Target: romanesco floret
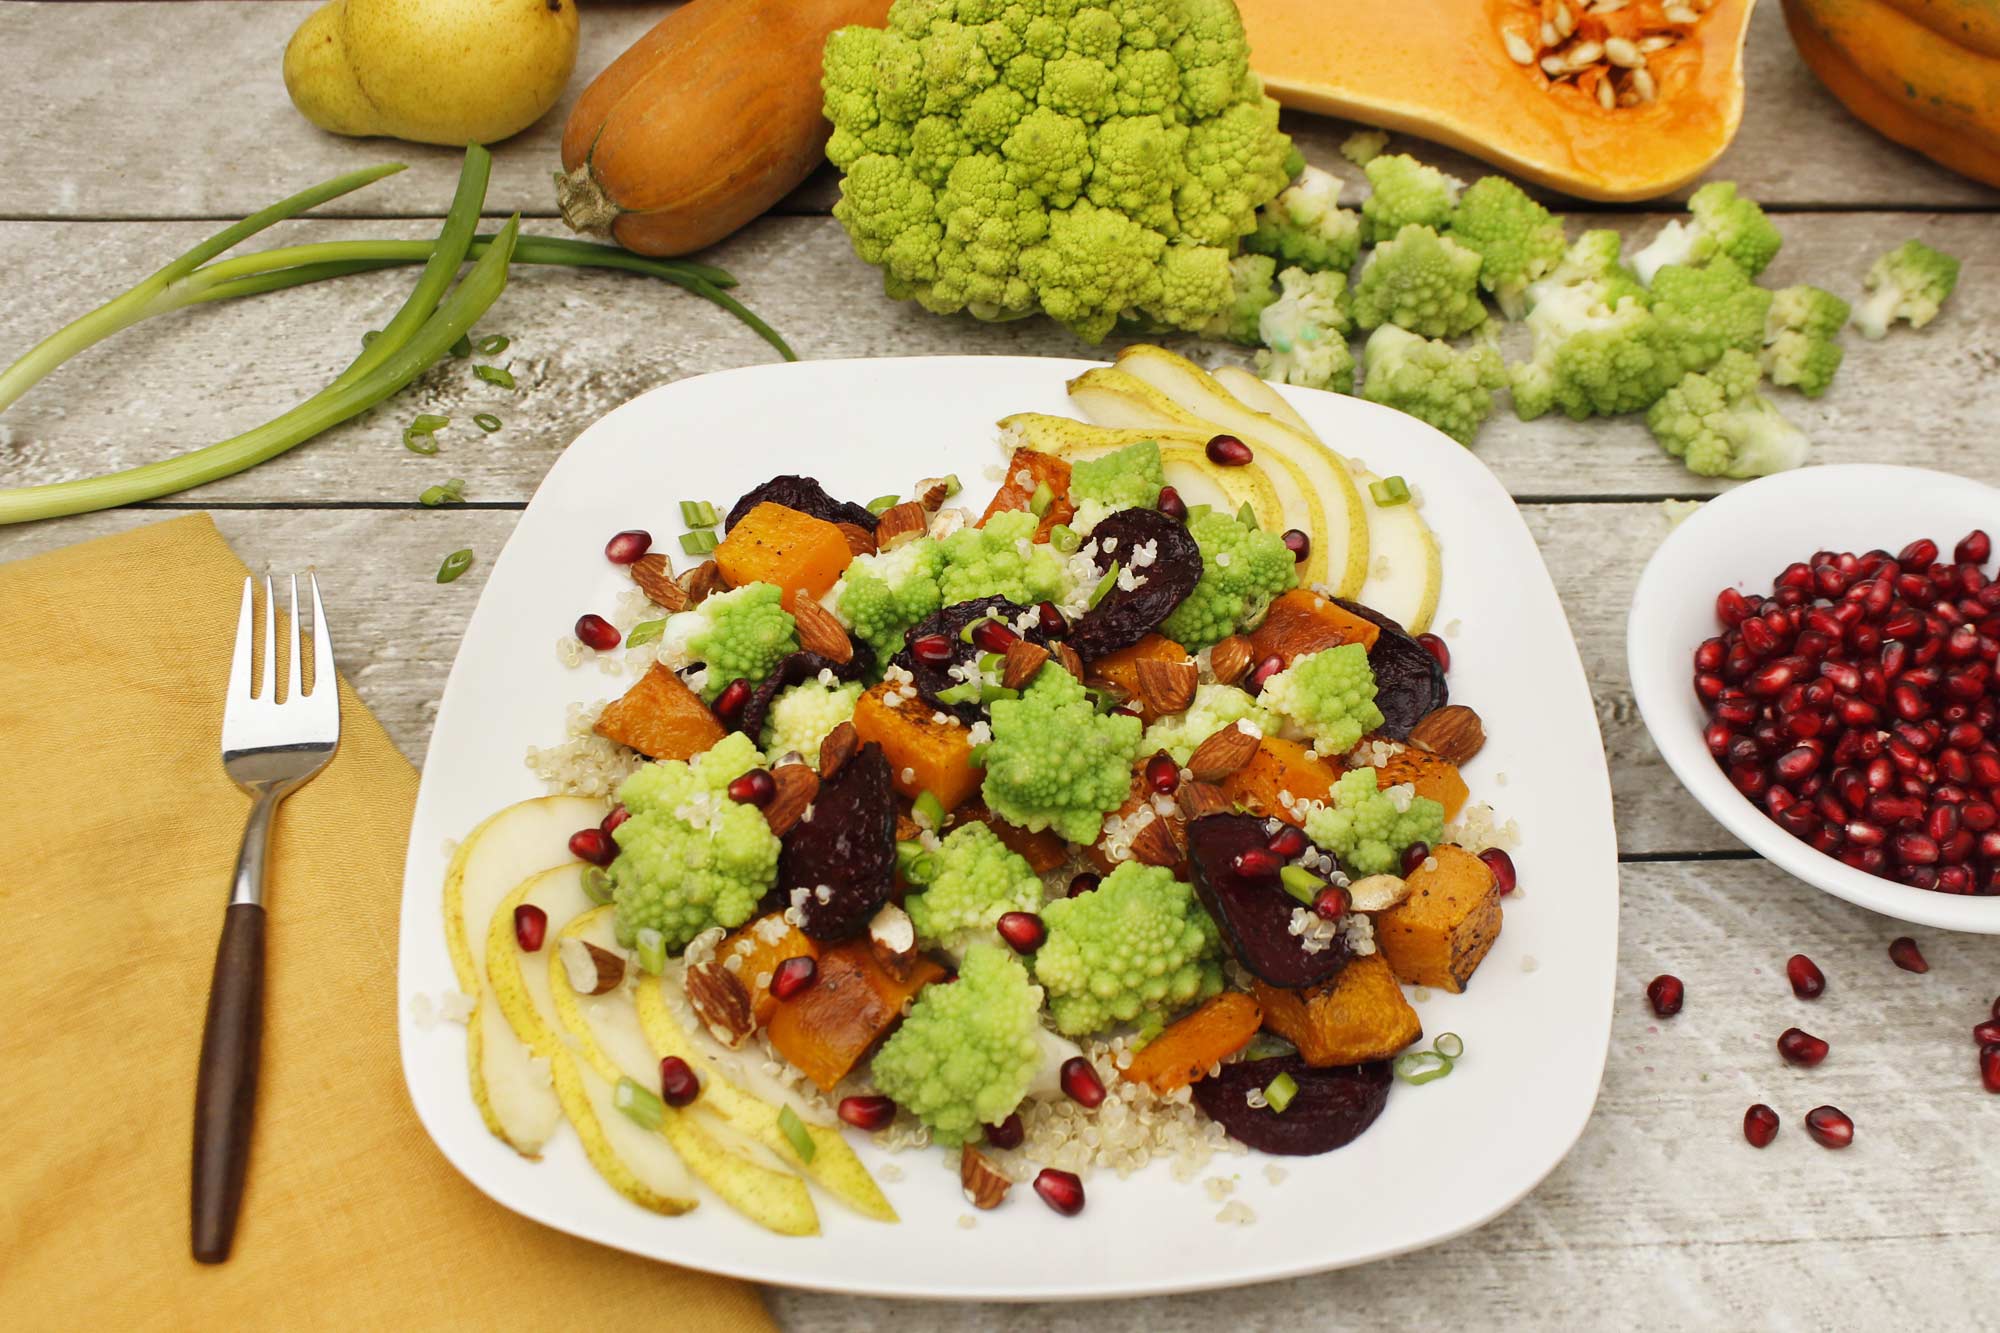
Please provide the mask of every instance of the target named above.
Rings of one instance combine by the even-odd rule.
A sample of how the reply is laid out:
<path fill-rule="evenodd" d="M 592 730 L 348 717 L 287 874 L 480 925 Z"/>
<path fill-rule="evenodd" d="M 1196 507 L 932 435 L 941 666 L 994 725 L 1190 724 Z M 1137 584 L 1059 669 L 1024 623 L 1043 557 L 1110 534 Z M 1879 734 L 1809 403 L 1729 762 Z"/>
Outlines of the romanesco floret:
<path fill-rule="evenodd" d="M 1343 774 L 1333 786 L 1331 805 L 1316 806 L 1305 816 L 1304 831 L 1321 850 L 1336 857 L 1350 874 L 1357 877 L 1396 872 L 1404 849 L 1417 842 L 1435 845 L 1443 839 L 1444 809 L 1436 800 L 1415 796 L 1407 785 L 1378 790 L 1377 770 L 1363 765 Z"/>
<path fill-rule="evenodd" d="M 851 719 L 863 687 L 860 681 L 829 685 L 813 678 L 779 692 L 770 703 L 760 741 L 765 753 L 775 757 L 796 751 L 816 768 L 821 743 L 836 726 Z"/>
<path fill-rule="evenodd" d="M 942 840 L 937 853 L 939 869 L 922 892 L 909 895 L 904 904 L 915 928 L 919 943 L 960 957 L 975 942 L 995 940 L 994 923 L 1006 912 L 1037 910 L 1043 901 L 1042 882 L 1023 858 L 1008 848 L 985 822 L 973 821 L 961 825 Z"/>
<path fill-rule="evenodd" d="M 1186 527 L 1200 549 L 1204 565 L 1196 588 L 1165 618 L 1160 631 L 1191 650 L 1207 647 L 1238 631 L 1260 623 L 1273 598 L 1297 585 L 1295 558 L 1280 536 L 1246 524 L 1230 513 L 1213 510 L 1192 515 Z"/>
<path fill-rule="evenodd" d="M 781 607 L 781 589 L 761 581 L 708 597 L 696 608 L 667 617 L 656 656 L 663 663 L 676 667 L 699 661 L 707 664 L 701 693 L 711 703 L 732 681 L 741 678 L 753 684 L 760 683 L 785 656 L 799 649 L 794 618 Z"/>
<path fill-rule="evenodd" d="M 1657 273 L 1668 264 L 1701 265 L 1718 256 L 1727 256 L 1751 278 L 1762 272 L 1779 250 L 1783 238 L 1756 202 L 1738 196 L 1733 182 L 1716 181 L 1700 187 L 1689 200 L 1690 221 L 1670 220 L 1653 240 L 1635 255 L 1634 264 L 1640 280 L 1650 285 Z"/>
<path fill-rule="evenodd" d="M 1261 705 L 1284 716 L 1299 732 L 1312 739 L 1315 751 L 1323 755 L 1343 755 L 1385 720 L 1375 703 L 1378 686 L 1363 644 L 1347 644 L 1295 658 L 1286 669 L 1269 678 L 1260 695 Z"/>
<path fill-rule="evenodd" d="M 1257 345 L 1260 314 L 1279 296 L 1273 283 L 1277 262 L 1267 255 L 1243 254 L 1230 260 L 1231 298 L 1226 308 L 1198 331 L 1202 336 L 1226 340 L 1248 346 Z"/>
<path fill-rule="evenodd" d="M 1626 296 L 1636 297 L 1643 303 L 1647 297 L 1646 289 L 1622 259 L 1622 239 L 1615 230 L 1598 229 L 1585 232 L 1572 244 L 1550 273 L 1531 284 L 1527 291 L 1527 304 L 1531 308 L 1545 297 L 1567 287 L 1590 285 L 1605 305 L 1613 305 Z"/>
<path fill-rule="evenodd" d="M 1890 325 L 1900 319 L 1919 329 L 1934 320 L 1942 304 L 1954 290 L 1961 266 L 1959 260 L 1912 239 L 1874 261 L 1865 279 L 1866 294 L 1854 311 L 1854 324 L 1870 340 L 1884 337 Z"/>
<path fill-rule="evenodd" d="M 1587 280 L 1541 289 L 1525 322 L 1533 337 L 1532 359 L 1508 367 L 1516 413 L 1526 421 L 1557 407 L 1575 419 L 1641 410 L 1655 402 L 1681 372 L 1677 350 L 1639 296 L 1622 293 L 1622 280 Z"/>
<path fill-rule="evenodd" d="M 1399 234 L 1405 226 L 1416 224 L 1440 229 L 1448 225 L 1464 183 L 1405 154 L 1375 156 L 1362 167 L 1373 190 L 1362 206 L 1364 240 L 1374 245 Z"/>
<path fill-rule="evenodd" d="M 1148 753 L 1163 749 L 1184 766 L 1201 742 L 1225 726 L 1247 719 L 1263 732 L 1277 732 L 1279 720 L 1259 704 L 1255 697 L 1236 687 L 1215 682 L 1206 682 L 1198 686 L 1189 707 L 1183 712 L 1159 717 L 1145 732 L 1142 750 Z"/>
<path fill-rule="evenodd" d="M 1365 168 L 1368 163 L 1381 155 L 1389 142 L 1390 136 L 1385 132 L 1378 129 L 1364 129 L 1353 132 L 1344 139 L 1340 147 L 1342 156 L 1357 166 Z"/>
<path fill-rule="evenodd" d="M 982 794 L 993 814 L 1029 830 L 1053 829 L 1071 842 L 1091 843 L 1101 830 L 1103 815 L 1119 806 L 1130 792 L 1132 762 L 1138 750 L 1142 727 L 1139 718 L 1120 713 L 1098 714 L 1079 681 L 1052 663 L 1040 671 L 1018 699 L 997 699 L 989 708 L 992 739 L 985 749 Z"/>
<path fill-rule="evenodd" d="M 1565 258 L 1567 242 L 1562 222 L 1506 178 L 1490 174 L 1475 182 L 1463 195 L 1451 218 L 1450 235 L 1460 244 L 1479 253 L 1482 261 L 1479 279 L 1481 287 L 1494 295 L 1504 315 L 1518 320 L 1526 311 L 1528 285 L 1552 271 Z"/>
<path fill-rule="evenodd" d="M 1107 513 L 1127 508 L 1152 508 L 1157 504 L 1165 479 L 1158 442 L 1142 440 L 1094 458 L 1078 460 L 1072 464 L 1069 492 L 1071 501 L 1080 508 L 1087 503 L 1101 504 Z"/>
<path fill-rule="evenodd" d="M 979 1136 L 982 1125 L 1002 1123 L 1028 1094 L 1044 1058 L 1039 1014 L 1044 994 L 1017 957 L 997 944 L 979 944 L 968 950 L 955 982 L 929 985 L 920 991 L 909 1013 L 873 1059 L 871 1069 L 876 1088 L 922 1120 L 938 1143 L 953 1147 Z"/>
<path fill-rule="evenodd" d="M 1259 317 L 1259 339 L 1266 345 L 1256 356 L 1259 375 L 1279 382 L 1351 393 L 1354 361 L 1345 337 L 1352 325 L 1345 271 L 1315 272 L 1295 267 L 1286 269 L 1278 276 L 1282 294 Z"/>
<path fill-rule="evenodd" d="M 1290 180 L 1294 151 L 1250 66 L 1242 24 L 1232 0 L 1099 0 L 998 4 L 988 0 L 927 0 L 893 5 L 884 29 L 850 26 L 831 34 L 823 56 L 824 111 L 834 126 L 827 157 L 844 173 L 836 214 L 861 258 L 884 269 L 885 290 L 944 314 L 964 310 L 984 319 L 1009 319 L 1043 310 L 1089 341 L 1098 341 L 1127 313 L 1176 329 L 1199 330 L 1230 303 L 1229 259 L 1263 205 Z"/>
<path fill-rule="evenodd" d="M 1706 373 L 1689 373 L 1647 412 L 1647 426 L 1668 454 L 1682 458 L 1690 471 L 1700 476 L 1748 478 L 1797 467 L 1804 461 L 1809 441 L 1757 388 L 1762 370 L 1754 356 L 1732 348 Z"/>
<path fill-rule="evenodd" d="M 940 544 L 922 535 L 884 553 L 855 556 L 825 600 L 843 623 L 872 649 L 879 667 L 904 646 L 905 629 L 941 608 L 940 578 L 945 559 Z"/>
<path fill-rule="evenodd" d="M 996 513 L 981 527 L 964 527 L 950 534 L 941 542 L 943 565 L 940 574 L 941 603 L 946 606 L 999 594 L 1026 606 L 1045 600 L 1061 602 L 1068 598 L 1070 578 L 1065 561 L 1049 545 L 1032 542 L 1040 520 L 1029 509 Z"/>
<path fill-rule="evenodd" d="M 1034 977 L 1045 988 L 1056 1025 L 1064 1035 L 1080 1036 L 1157 1013 L 1162 1016 L 1220 992 L 1223 983 L 1218 929 L 1199 904 L 1190 885 L 1177 880 L 1170 870 L 1125 860 L 1091 892 L 1050 902 L 1041 910 L 1048 937 L 1034 956 Z"/>
<path fill-rule="evenodd" d="M 1832 293 L 1807 285 L 1797 285 L 1776 292 L 1768 314 L 1761 357 L 1762 366 L 1775 385 L 1794 387 L 1809 398 L 1824 394 L 1844 358 L 1844 348 L 1838 337 L 1851 315 L 1849 303 Z"/>
<path fill-rule="evenodd" d="M 1652 278 L 1650 307 L 1683 372 L 1706 370 L 1730 347 L 1755 354 L 1762 346 L 1774 293 L 1756 284 L 1727 256 L 1719 255 L 1705 266 L 1667 265 Z"/>
<path fill-rule="evenodd" d="M 1245 249 L 1312 271 L 1336 270 L 1344 274 L 1359 255 L 1361 240 L 1361 214 L 1338 206 L 1343 182 L 1329 172 L 1308 165 L 1291 185 L 1258 211 L 1256 230 L 1244 241 Z"/>
<path fill-rule="evenodd" d="M 642 928 L 660 930 L 669 950 L 678 953 L 696 936 L 715 925 L 733 929 L 751 917 L 760 899 L 775 881 L 780 844 L 758 806 L 730 800 L 725 789 L 732 780 L 765 762 L 755 746 L 743 733 L 732 733 L 690 762 L 668 761 L 645 764 L 620 786 L 616 795 L 630 815 L 612 834 L 620 852 L 610 866 L 618 941 L 630 947 Z"/>
<path fill-rule="evenodd" d="M 1443 340 L 1428 340 L 1392 324 L 1383 324 L 1371 335 L 1364 348 L 1362 397 L 1419 418 L 1467 447 L 1493 409 L 1494 391 L 1506 383 L 1506 371 L 1497 348 L 1482 342 L 1462 350 Z"/>
<path fill-rule="evenodd" d="M 1427 337 L 1454 338 L 1478 328 L 1488 316 L 1478 292 L 1480 254 L 1440 235 L 1429 226 L 1412 224 L 1375 247 L 1362 267 L 1352 303 L 1356 323 L 1365 330 L 1390 322 Z"/>

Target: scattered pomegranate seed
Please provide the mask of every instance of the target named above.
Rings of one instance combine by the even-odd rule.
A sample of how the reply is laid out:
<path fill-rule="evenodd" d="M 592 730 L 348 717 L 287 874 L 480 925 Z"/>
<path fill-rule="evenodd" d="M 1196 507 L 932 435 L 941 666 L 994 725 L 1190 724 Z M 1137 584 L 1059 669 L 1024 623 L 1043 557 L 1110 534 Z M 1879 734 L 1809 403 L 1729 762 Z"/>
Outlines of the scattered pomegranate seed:
<path fill-rule="evenodd" d="M 623 642 L 623 637 L 618 630 L 603 618 L 593 613 L 586 613 L 577 620 L 574 627 L 575 637 L 587 646 L 599 652 L 607 652 L 618 647 Z"/>
<path fill-rule="evenodd" d="M 1794 954 L 1788 960 L 1786 966 L 1787 975 L 1796 996 L 1802 999 L 1816 999 L 1824 992 L 1825 978 L 1820 968 L 1809 958 L 1802 954 Z"/>
<path fill-rule="evenodd" d="M 606 558 L 612 563 L 620 565 L 631 565 L 647 553 L 651 546 L 652 540 L 650 533 L 644 530 L 625 530 L 617 533 L 609 539 L 605 547 Z"/>
<path fill-rule="evenodd" d="M 1012 644 L 1020 639 L 1020 635 L 1008 626 L 996 620 L 988 619 L 978 623 L 972 631 L 972 643 L 984 652 L 1005 653 Z"/>
<path fill-rule="evenodd" d="M 1044 1168 L 1034 1179 L 1033 1188 L 1048 1206 L 1064 1216 L 1074 1216 L 1080 1213 L 1086 1204 L 1083 1184 L 1077 1174 L 1053 1168 Z"/>
<path fill-rule="evenodd" d="M 1992 543 L 1986 531 L 1975 529 L 1959 542 L 1954 551 L 1954 560 L 1960 564 L 1984 565 L 1992 554 Z"/>
<path fill-rule="evenodd" d="M 771 773 L 765 769 L 751 769 L 728 783 L 727 794 L 732 801 L 764 807 L 776 796 L 776 783 Z"/>
<path fill-rule="evenodd" d="M 1350 910 L 1351 898 L 1347 890 L 1337 885 L 1328 885 L 1316 894 L 1313 903 L 1313 911 L 1324 920 L 1339 921 Z"/>
<path fill-rule="evenodd" d="M 1990 1042 L 1982 1045 L 1979 1056 L 1979 1067 L 1983 1086 L 1990 1093 L 2000 1093 L 2000 1042 Z"/>
<path fill-rule="evenodd" d="M 1162 486 L 1156 506 L 1159 511 L 1176 520 L 1184 522 L 1188 516 L 1187 506 L 1174 486 Z"/>
<path fill-rule="evenodd" d="M 513 925 L 517 943 L 522 952 L 537 952 L 543 947 L 547 926 L 547 915 L 544 909 L 534 904 L 523 903 L 516 906 L 513 913 Z"/>
<path fill-rule="evenodd" d="M 1406 878 L 1416 872 L 1431 857 L 1431 849 L 1428 843 L 1420 841 L 1411 844 L 1403 850 L 1400 863 L 1401 873 Z"/>
<path fill-rule="evenodd" d="M 1451 665 L 1451 654 L 1448 646 L 1442 638 L 1432 633 L 1426 633 L 1416 636 L 1416 642 L 1427 651 L 1444 671 L 1449 672 Z"/>
<path fill-rule="evenodd" d="M 1040 916 L 1034 913 L 1021 911 L 1013 911 L 1002 914 L 996 921 L 996 930 L 1015 952 L 1022 954 L 1032 953 L 1042 945 L 1047 936 L 1047 930 Z"/>
<path fill-rule="evenodd" d="M 1006 1150 L 1019 1147 L 1025 1138 L 1024 1126 L 1018 1113 L 1013 1113 L 1000 1123 L 984 1126 L 985 1139 L 992 1146 L 998 1149 Z"/>
<path fill-rule="evenodd" d="M 1289 862 L 1304 854 L 1310 844 L 1303 831 L 1296 827 L 1288 824 L 1271 834 L 1266 843 L 1266 847 L 1281 860 Z"/>
<path fill-rule="evenodd" d="M 739 678 L 730 682 L 720 693 L 712 706 L 712 710 L 721 721 L 731 723 L 740 714 L 754 691 L 745 679 Z"/>
<path fill-rule="evenodd" d="M 1814 1067 L 1824 1060 L 1830 1049 L 1826 1041 L 1795 1027 L 1791 1027 L 1782 1032 L 1776 1042 L 1778 1052 L 1787 1063 L 1805 1067 Z"/>
<path fill-rule="evenodd" d="M 1973 1039 L 1976 1044 L 1983 1045 L 1995 1042 L 2000 1042 L 2000 1019 L 1984 1021 L 1973 1028 Z"/>
<path fill-rule="evenodd" d="M 700 1085 L 698 1077 L 690 1066 L 683 1058 L 676 1056 L 666 1056 L 660 1062 L 661 1095 L 666 1104 L 673 1107 L 684 1107 L 693 1103 L 700 1095 Z"/>
<path fill-rule="evenodd" d="M 1302 562 L 1308 558 L 1311 548 L 1310 536 L 1303 531 L 1295 528 L 1286 530 L 1282 535 L 1281 539 L 1286 547 L 1293 553 L 1295 562 Z"/>
<path fill-rule="evenodd" d="M 1244 466 L 1253 461 L 1254 455 L 1249 446 L 1234 436 L 1222 434 L 1211 438 L 1207 443 L 1205 452 L 1210 461 L 1222 466 Z"/>
<path fill-rule="evenodd" d="M 1144 771 L 1146 782 L 1157 793 L 1170 794 L 1177 790 L 1180 783 L 1180 765 L 1168 754 L 1163 751 L 1148 759 Z"/>
<path fill-rule="evenodd" d="M 1823 1105 L 1814 1108 L 1806 1114 L 1805 1123 L 1809 1135 L 1822 1146 L 1831 1149 L 1842 1149 L 1853 1143 L 1854 1125 L 1850 1117 L 1838 1109 L 1829 1105 Z"/>
<path fill-rule="evenodd" d="M 606 835 L 613 834 L 625 822 L 630 818 L 630 812 L 623 804 L 613 806 L 599 826 Z"/>
<path fill-rule="evenodd" d="M 1278 856 L 1267 848 L 1251 847 L 1236 854 L 1232 859 L 1232 868 L 1239 874 L 1246 876 L 1276 875 L 1282 866 Z"/>
<path fill-rule="evenodd" d="M 897 1110 L 896 1104 L 890 1097 L 879 1095 L 858 1095 L 844 1098 L 838 1103 L 837 1113 L 843 1122 L 863 1131 L 872 1132 L 885 1128 L 894 1120 Z"/>
<path fill-rule="evenodd" d="M 601 827 L 592 827 L 578 831 L 569 838 L 568 847 L 573 856 L 599 866 L 608 866 L 616 857 L 618 850 L 610 835 Z"/>
<path fill-rule="evenodd" d="M 1096 873 L 1085 872 L 1077 875 L 1070 881 L 1065 897 L 1075 898 L 1097 889 L 1102 879 Z"/>
<path fill-rule="evenodd" d="M 1772 1108 L 1765 1104 L 1758 1103 L 1750 1106 L 1744 1114 L 1743 1130 L 1746 1140 L 1754 1147 L 1762 1149 L 1774 1140 L 1780 1125 L 1780 1118 Z"/>
<path fill-rule="evenodd" d="M 938 664 L 949 662 L 955 654 L 950 638 L 943 634 L 931 634 L 919 637 L 911 645 L 912 652 L 916 659 L 927 664 Z"/>
<path fill-rule="evenodd" d="M 1073 1056 L 1063 1062 L 1059 1072 L 1061 1086 L 1065 1094 L 1086 1109 L 1094 1109 L 1102 1103 L 1106 1095 L 1105 1087 L 1090 1061 L 1082 1056 Z"/>
<path fill-rule="evenodd" d="M 801 955 L 785 959 L 773 971 L 770 986 L 771 995 L 781 1001 L 790 1000 L 814 984 L 817 978 L 817 965 L 813 957 Z"/>
<path fill-rule="evenodd" d="M 1920 974 L 1928 972 L 1928 964 L 1914 940 L 1909 937 L 1898 937 L 1888 945 L 1889 956 L 1896 966 L 1906 971 Z"/>
<path fill-rule="evenodd" d="M 1036 605 L 1040 631 L 1047 637 L 1060 638 L 1068 633 L 1069 625 L 1059 609 L 1052 602 L 1043 601 Z"/>
<path fill-rule="evenodd" d="M 1285 669 L 1285 661 L 1280 655 L 1272 654 L 1261 660 L 1253 669 L 1245 682 L 1250 693 L 1257 694 L 1271 677 Z"/>
<path fill-rule="evenodd" d="M 1684 1002 L 1684 984 L 1679 978 L 1670 974 L 1661 974 L 1649 983 L 1646 993 L 1654 1013 L 1661 1018 L 1668 1018 L 1680 1013 Z"/>
<path fill-rule="evenodd" d="M 1502 896 L 1513 894 L 1517 885 L 1517 877 L 1514 863 L 1509 853 L 1499 848 L 1488 848 L 1478 854 L 1480 859 L 1494 876 L 1498 893 Z"/>

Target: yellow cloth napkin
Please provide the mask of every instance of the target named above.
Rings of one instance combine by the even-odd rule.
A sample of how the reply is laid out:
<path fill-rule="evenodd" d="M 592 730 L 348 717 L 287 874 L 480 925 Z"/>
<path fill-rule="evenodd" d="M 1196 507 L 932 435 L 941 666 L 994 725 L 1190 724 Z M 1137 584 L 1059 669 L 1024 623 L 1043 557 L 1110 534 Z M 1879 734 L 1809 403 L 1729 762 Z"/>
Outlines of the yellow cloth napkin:
<path fill-rule="evenodd" d="M 249 1176 L 232 1259 L 207 1268 L 189 1258 L 189 1169 L 194 1078 L 209 978 L 247 800 L 224 775 L 217 758 L 225 679 L 244 571 L 205 515 L 196 514 L 0 567 L 0 912 L 9 954 L 0 971 L 0 1126 L 0 1323 L 11 1328 L 610 1328 L 666 1322 L 677 1330 L 766 1330 L 772 1325 L 751 1287 L 653 1263 L 544 1229 L 485 1199 L 444 1160 L 417 1121 L 402 1080 L 397 1043 L 397 916 L 416 773 L 342 681 L 342 739 L 336 759 L 280 809 L 272 861 L 264 1055 Z M 331 634 L 340 648 L 343 608 L 329 589 Z"/>

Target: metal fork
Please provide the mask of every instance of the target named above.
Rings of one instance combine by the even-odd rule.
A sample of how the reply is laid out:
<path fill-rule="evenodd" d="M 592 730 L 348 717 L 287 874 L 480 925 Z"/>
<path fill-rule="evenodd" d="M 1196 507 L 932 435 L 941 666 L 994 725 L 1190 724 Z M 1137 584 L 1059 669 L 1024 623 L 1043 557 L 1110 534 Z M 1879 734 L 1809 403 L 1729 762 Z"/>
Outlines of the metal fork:
<path fill-rule="evenodd" d="M 279 803 L 318 773 L 332 757 L 339 740 L 339 705 L 332 651 L 315 576 L 309 573 L 314 669 L 312 692 L 302 692 L 298 579 L 291 575 L 291 618 L 286 699 L 279 703 L 276 686 L 276 605 L 269 577 L 264 578 L 263 666 L 260 686 L 253 692 L 254 578 L 245 579 L 222 728 L 221 757 L 226 773 L 254 798 L 243 836 L 213 973 L 203 1036 L 195 1103 L 191 1202 L 192 1256 L 201 1263 L 219 1263 L 229 1257 L 247 1166 L 261 1043 L 265 942 L 264 875 L 273 819 Z"/>

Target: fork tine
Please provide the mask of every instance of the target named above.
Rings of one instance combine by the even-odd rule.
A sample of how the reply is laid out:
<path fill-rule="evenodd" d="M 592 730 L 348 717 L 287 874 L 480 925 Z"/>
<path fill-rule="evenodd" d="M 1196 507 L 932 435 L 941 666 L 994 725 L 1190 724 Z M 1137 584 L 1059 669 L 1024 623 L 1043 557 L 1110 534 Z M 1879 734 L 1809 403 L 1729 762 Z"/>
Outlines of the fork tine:
<path fill-rule="evenodd" d="M 303 680 L 300 663 L 302 626 L 299 615 L 299 594 L 296 574 L 289 577 L 290 589 L 290 624 L 286 702 L 294 702 L 303 696 Z"/>
<path fill-rule="evenodd" d="M 313 693 L 316 697 L 323 687 L 330 691 L 328 698 L 337 710 L 338 704 L 337 686 L 334 661 L 315 572 L 308 574 L 309 587 L 312 597 L 314 660 L 314 682 Z"/>
<path fill-rule="evenodd" d="M 254 641 L 254 579 L 247 575 L 244 580 L 241 605 L 228 682 L 226 701 L 230 706 L 250 697 Z"/>
<path fill-rule="evenodd" d="M 264 583 L 263 667 L 258 698 L 265 704 L 275 704 L 276 647 L 275 642 L 275 601 L 273 587 L 270 577 L 266 574 Z"/>

